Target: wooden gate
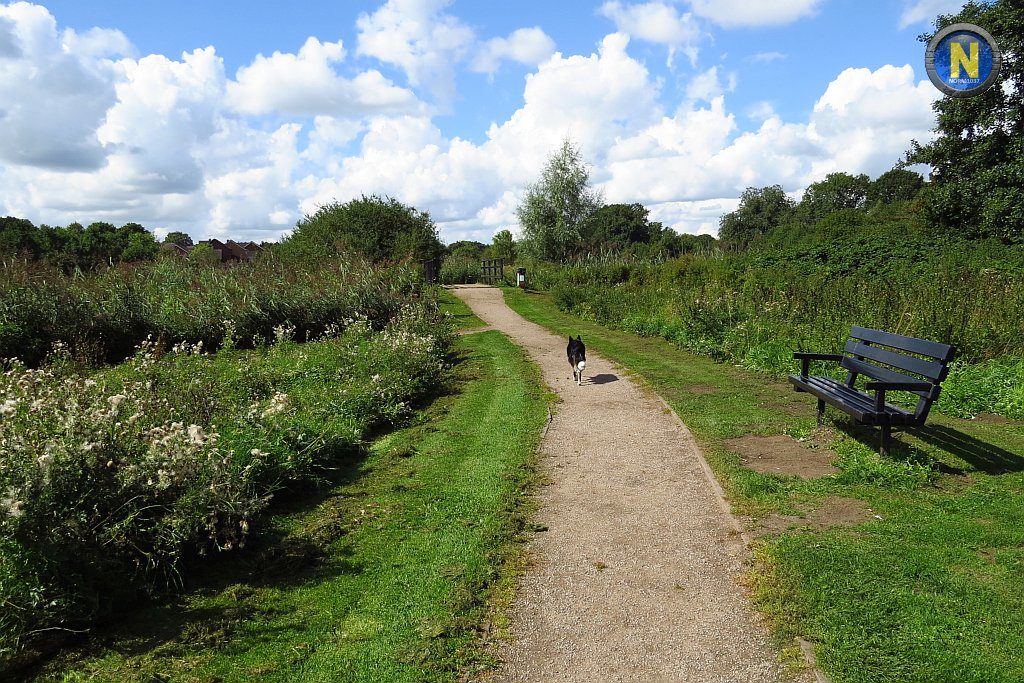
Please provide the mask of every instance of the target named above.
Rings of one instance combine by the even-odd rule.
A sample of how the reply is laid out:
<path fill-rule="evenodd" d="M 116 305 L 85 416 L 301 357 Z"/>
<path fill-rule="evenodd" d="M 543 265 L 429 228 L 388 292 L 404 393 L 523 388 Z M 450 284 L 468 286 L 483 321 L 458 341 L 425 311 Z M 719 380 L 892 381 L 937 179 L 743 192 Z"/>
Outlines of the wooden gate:
<path fill-rule="evenodd" d="M 493 284 L 502 282 L 504 273 L 504 259 L 487 259 L 482 260 L 481 271 L 481 281 L 488 284 Z"/>

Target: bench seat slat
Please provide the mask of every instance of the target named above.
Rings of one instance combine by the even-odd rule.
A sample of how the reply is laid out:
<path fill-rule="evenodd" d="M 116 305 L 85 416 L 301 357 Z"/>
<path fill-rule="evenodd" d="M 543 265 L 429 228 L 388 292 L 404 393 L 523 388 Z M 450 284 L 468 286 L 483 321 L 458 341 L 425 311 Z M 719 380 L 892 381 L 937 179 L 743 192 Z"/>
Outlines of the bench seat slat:
<path fill-rule="evenodd" d="M 951 361 L 955 352 L 955 348 L 949 345 L 931 341 L 858 326 L 853 326 L 850 334 L 853 338 L 894 348 L 899 350 L 931 357 L 944 363 Z"/>
<path fill-rule="evenodd" d="M 886 364 L 898 369 L 915 373 L 923 376 L 933 381 L 943 381 L 948 373 L 948 368 L 944 363 L 905 355 L 879 347 L 867 345 L 858 341 L 850 339 L 844 347 L 846 353 Z"/>
<path fill-rule="evenodd" d="M 789 380 L 796 388 L 810 393 L 852 416 L 857 420 L 866 424 L 882 424 L 899 425 L 916 424 L 916 417 L 902 408 L 886 402 L 884 414 L 878 413 L 875 409 L 873 397 L 864 394 L 830 377 L 809 376 L 805 378 L 798 375 L 790 375 Z"/>

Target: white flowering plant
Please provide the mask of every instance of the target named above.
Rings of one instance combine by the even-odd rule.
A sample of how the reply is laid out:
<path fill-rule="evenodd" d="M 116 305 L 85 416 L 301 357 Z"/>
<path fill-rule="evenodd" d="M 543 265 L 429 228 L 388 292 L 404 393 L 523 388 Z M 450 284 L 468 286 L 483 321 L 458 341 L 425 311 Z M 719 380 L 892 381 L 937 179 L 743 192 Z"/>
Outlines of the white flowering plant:
<path fill-rule="evenodd" d="M 50 365 L 34 370 L 17 361 L 6 361 L 0 382 L 0 655 L 12 653 L 23 638 L 43 629 L 82 629 L 139 595 L 184 585 L 185 560 L 209 553 L 246 547 L 274 493 L 322 475 L 342 458 L 355 456 L 374 430 L 406 419 L 415 403 L 444 383 L 452 334 L 450 327 L 426 301 L 402 306 L 381 330 L 368 319 L 352 317 L 315 343 L 297 344 L 286 326 L 274 344 L 245 352 L 228 346 L 215 354 L 206 353 L 202 342 L 179 344 L 165 353 L 151 340 L 142 343 L 128 363 L 89 375 L 62 361 L 68 350 L 59 348 Z"/>

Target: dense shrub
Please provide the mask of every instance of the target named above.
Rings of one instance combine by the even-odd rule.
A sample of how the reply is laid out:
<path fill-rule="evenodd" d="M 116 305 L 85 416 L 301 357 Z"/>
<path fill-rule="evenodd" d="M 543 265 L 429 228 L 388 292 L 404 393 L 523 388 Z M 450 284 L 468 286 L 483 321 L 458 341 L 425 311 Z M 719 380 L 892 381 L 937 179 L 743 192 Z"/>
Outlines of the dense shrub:
<path fill-rule="evenodd" d="M 475 283 L 479 281 L 481 270 L 481 259 L 473 256 L 453 255 L 445 258 L 441 266 L 440 277 L 441 283 L 446 285 Z"/>
<path fill-rule="evenodd" d="M 438 238 L 436 226 L 428 214 L 389 197 L 365 196 L 345 203 L 333 202 L 323 206 L 297 223 L 293 231 L 276 249 L 311 263 L 322 258 L 325 254 L 354 252 L 374 262 L 397 262 L 407 259 L 426 260 L 439 258 L 445 250 Z"/>
<path fill-rule="evenodd" d="M 294 327 L 277 326 L 274 344 L 251 351 L 235 350 L 230 340 L 215 356 L 202 353 L 205 344 L 179 345 L 162 357 L 153 342 L 144 343 L 128 363 L 87 377 L 75 374 L 63 347 L 45 368 L 34 370 L 12 360 L 0 378 L 0 659 L 12 653 L 25 635 L 47 629 L 80 629 L 141 593 L 159 591 L 178 584 L 184 561 L 205 553 L 242 547 L 259 524 L 261 512 L 276 491 L 315 476 L 360 445 L 375 427 L 404 419 L 413 403 L 442 382 L 452 332 L 428 303 L 403 306 L 380 331 L 365 317 L 341 319 L 327 331 L 335 336 L 303 345 L 293 343 Z"/>
<path fill-rule="evenodd" d="M 686 349 L 778 376 L 794 371 L 793 350 L 838 351 L 853 324 L 954 343 L 961 363 L 944 385 L 946 394 L 939 407 L 961 415 L 984 411 L 1020 416 L 1021 364 L 1011 358 L 1024 356 L 1020 322 L 1024 317 L 1024 249 L 993 243 L 855 234 L 829 241 L 715 256 L 687 256 L 662 263 L 598 262 L 564 266 L 530 263 L 531 286 L 549 290 L 560 309 L 621 329 L 643 335 L 663 337 Z"/>
<path fill-rule="evenodd" d="M 0 358 L 18 358 L 31 366 L 38 364 L 56 341 L 65 343 L 74 357 L 91 362 L 117 362 L 127 357 L 137 345 L 150 336 L 166 346 L 203 341 L 206 349 L 214 349 L 229 331 L 240 347 L 250 347 L 272 336 L 274 328 L 283 325 L 294 327 L 299 340 L 319 336 L 333 321 L 364 314 L 377 329 L 383 327 L 399 309 L 402 297 L 416 290 L 419 278 L 414 267 L 379 268 L 357 259 L 324 256 L 308 267 L 268 256 L 255 263 L 225 269 L 169 258 L 145 265 L 113 267 L 89 276 L 68 277 L 44 266 L 17 261 L 0 264 Z"/>

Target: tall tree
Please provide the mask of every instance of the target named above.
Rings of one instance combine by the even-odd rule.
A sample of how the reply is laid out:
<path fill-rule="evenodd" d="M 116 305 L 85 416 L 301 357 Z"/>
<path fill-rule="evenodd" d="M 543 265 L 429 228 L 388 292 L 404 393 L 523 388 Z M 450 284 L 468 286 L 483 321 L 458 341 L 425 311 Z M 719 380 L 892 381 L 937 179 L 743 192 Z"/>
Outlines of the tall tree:
<path fill-rule="evenodd" d="M 856 209 L 864 206 L 871 182 L 866 174 L 853 175 L 843 172 L 828 174 L 825 179 L 808 186 L 800 203 L 800 213 L 809 220 L 815 222 L 821 220 L 830 214 L 845 209 Z"/>
<path fill-rule="evenodd" d="M 595 211 L 586 222 L 584 236 L 587 242 L 596 248 L 620 250 L 631 244 L 648 243 L 655 237 L 660 235 L 661 225 L 656 223 L 652 224 L 648 218 L 649 210 L 641 204 L 612 204 L 604 206 Z"/>
<path fill-rule="evenodd" d="M 517 209 L 517 216 L 523 229 L 524 244 L 534 257 L 555 261 L 564 260 L 579 251 L 583 242 L 583 227 L 585 222 L 602 204 L 601 194 L 589 187 L 589 171 L 578 148 L 567 138 L 563 142 L 559 150 L 549 158 L 539 181 L 527 188 L 525 197 Z"/>
<path fill-rule="evenodd" d="M 7 216 L 0 219 L 0 254 L 17 254 L 38 257 L 42 249 L 39 231 L 30 220 Z"/>
<path fill-rule="evenodd" d="M 193 246 L 193 240 L 187 233 L 180 231 L 169 231 L 162 242 L 174 244 L 184 247 Z"/>
<path fill-rule="evenodd" d="M 870 206 L 878 203 L 889 204 L 898 201 L 910 200 L 917 196 L 924 184 L 922 176 L 918 173 L 904 169 L 894 168 L 882 174 L 868 186 L 866 197 L 866 204 Z"/>
<path fill-rule="evenodd" d="M 936 31 L 954 23 L 965 22 L 982 26 L 995 38 L 1004 57 L 998 82 L 984 94 L 967 98 L 942 97 L 932 105 L 937 114 L 936 138 L 928 144 L 913 142 L 905 163 L 923 163 L 932 166 L 931 181 L 925 192 L 925 210 L 930 224 L 941 230 L 976 237 L 995 237 L 1007 242 L 1024 242 L 1024 5 L 1018 0 L 999 0 L 995 2 L 968 2 L 959 14 L 939 16 L 935 22 Z M 924 42 L 931 36 L 921 36 Z"/>
<path fill-rule="evenodd" d="M 775 227 L 791 218 L 795 204 L 779 184 L 762 188 L 748 188 L 742 193 L 739 205 L 736 210 L 723 216 L 720 221 L 719 239 L 733 246 L 743 247 Z"/>
<path fill-rule="evenodd" d="M 495 258 L 502 258 L 510 262 L 515 262 L 516 256 L 516 246 L 512 234 L 509 230 L 505 229 L 494 234 L 492 242 L 492 253 Z"/>

